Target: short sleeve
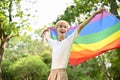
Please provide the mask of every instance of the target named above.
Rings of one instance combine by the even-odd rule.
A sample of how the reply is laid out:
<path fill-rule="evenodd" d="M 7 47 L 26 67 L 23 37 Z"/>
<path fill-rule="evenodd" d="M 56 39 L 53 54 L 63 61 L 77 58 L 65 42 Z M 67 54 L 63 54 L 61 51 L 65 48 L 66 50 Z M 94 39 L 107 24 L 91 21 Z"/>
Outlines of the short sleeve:
<path fill-rule="evenodd" d="M 51 39 L 53 38 L 48 38 L 48 45 L 53 48 L 54 44 L 55 44 L 56 40 Z"/>

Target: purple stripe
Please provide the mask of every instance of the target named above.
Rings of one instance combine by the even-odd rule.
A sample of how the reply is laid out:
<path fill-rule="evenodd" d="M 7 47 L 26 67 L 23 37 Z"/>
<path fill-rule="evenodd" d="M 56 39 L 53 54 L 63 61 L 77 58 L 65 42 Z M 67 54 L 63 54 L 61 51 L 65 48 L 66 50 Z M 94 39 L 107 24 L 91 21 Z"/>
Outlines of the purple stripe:
<path fill-rule="evenodd" d="M 97 14 L 90 22 L 91 23 L 99 20 L 111 14 L 107 11 L 105 11 L 101 14 Z"/>
<path fill-rule="evenodd" d="M 107 11 L 105 11 L 101 14 L 97 14 L 90 22 L 91 23 L 99 20 L 111 14 Z M 67 30 L 69 31 L 70 30 L 74 30 L 78 27 L 80 26 L 78 25 L 73 27 L 72 27 Z"/>

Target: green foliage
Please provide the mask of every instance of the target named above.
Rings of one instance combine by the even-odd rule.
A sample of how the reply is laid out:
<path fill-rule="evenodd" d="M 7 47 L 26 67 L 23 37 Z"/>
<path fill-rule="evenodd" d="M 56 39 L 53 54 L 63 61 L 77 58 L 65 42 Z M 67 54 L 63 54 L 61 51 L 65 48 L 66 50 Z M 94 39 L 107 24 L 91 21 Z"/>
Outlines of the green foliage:
<path fill-rule="evenodd" d="M 10 39 L 6 48 L 5 53 L 3 59 L 2 66 L 3 76 L 3 80 L 32 80 L 47 80 L 48 75 L 50 70 L 51 60 L 51 49 L 46 45 L 48 44 L 42 45 L 40 43 L 39 38 L 36 37 L 37 34 L 42 30 L 37 30 L 34 35 L 35 35 L 34 38 L 32 34 L 32 38 L 26 34 L 23 35 L 19 37 L 15 37 Z M 120 58 L 120 49 L 115 50 L 111 51 L 110 51 L 100 56 L 93 59 L 91 59 L 77 66 L 73 67 L 69 65 L 67 70 L 68 72 L 69 80 L 114 80 L 119 80 L 120 78 L 119 73 L 120 75 L 120 62 L 119 64 Z M 9 22 L 8 12 L 9 10 L 8 6 L 12 0 L 1 0 L 0 5 L 0 29 L 6 32 L 5 33 L 5 34 L 9 35 L 17 35 L 22 25 L 22 29 L 29 29 L 27 30 L 31 31 L 31 29 L 28 25 L 27 20 L 23 18 L 25 14 L 19 9 L 21 8 L 16 7 L 17 13 L 13 15 L 12 14 L 12 18 L 21 18 L 20 21 L 21 22 L 12 22 L 14 21 Z M 72 24 L 73 22 L 77 23 L 81 23 L 83 21 L 79 20 L 79 18 L 81 15 L 88 16 L 90 15 L 91 11 L 94 11 L 96 9 L 100 2 L 99 0 L 74 0 L 74 4 L 68 7 L 64 13 L 64 15 L 61 15 L 57 20 L 61 19 L 65 19 L 66 20 L 70 23 Z M 102 4 L 103 4 L 110 7 L 109 4 L 108 0 L 102 0 Z M 13 0 L 14 4 L 17 3 L 19 3 L 15 5 L 19 5 L 19 4 L 21 0 Z M 108 67 L 107 64 L 107 63 L 109 63 L 112 65 Z M 1 34 L 1 30 L 0 33 L 1 37 L 2 36 Z M 26 25 L 28 26 L 23 26 Z M 24 28 L 27 27 L 29 28 Z"/>
<path fill-rule="evenodd" d="M 87 16 L 91 14 L 89 13 L 93 10 L 91 9 L 95 9 L 98 8 L 94 5 L 98 3 L 97 2 L 89 0 L 74 0 L 74 1 L 73 5 L 67 7 L 63 15 L 62 15 L 57 18 L 57 21 L 61 19 L 68 21 L 70 24 L 73 22 L 81 23 L 81 21 L 78 17 L 82 16 L 83 14 L 84 16 L 87 15 Z"/>
<path fill-rule="evenodd" d="M 112 65 L 110 69 L 109 69 L 114 79 L 115 80 L 119 80 L 120 78 L 120 76 L 117 74 L 120 74 L 120 61 L 119 63 L 120 59 L 120 49 L 117 49 L 111 52 L 115 55 L 112 55 L 112 58 L 110 60 Z"/>
<path fill-rule="evenodd" d="M 13 79 L 13 75 L 11 73 L 10 66 L 13 65 L 13 62 L 11 62 L 8 60 L 4 59 L 4 61 L 2 63 L 2 76 L 3 74 L 2 79 L 5 80 L 12 80 Z"/>
<path fill-rule="evenodd" d="M 2 72 L 5 72 L 6 71 L 6 73 L 7 74 L 12 75 L 12 80 L 21 80 L 30 79 L 39 80 L 37 79 L 42 80 L 46 80 L 48 71 L 48 68 L 46 64 L 41 60 L 39 56 L 35 56 L 31 55 L 31 57 L 29 54 L 29 56 L 22 58 L 21 58 L 12 64 L 13 65 L 6 64 L 6 62 L 3 62 L 4 69 L 2 70 L 6 70 L 5 71 Z M 2 75 L 5 77 L 7 75 Z M 7 80 L 7 76 L 6 79 L 4 80 Z M 7 71 L 9 72 L 8 74 Z M 7 68 L 7 70 L 5 69 Z"/>
<path fill-rule="evenodd" d="M 29 14 L 23 14 L 25 13 L 21 10 L 21 6 L 20 4 L 21 0 L 1 0 L 0 3 L 0 48 L 4 47 L 3 51 L 0 51 L 1 52 L 3 52 L 3 53 L 0 53 L 1 54 L 3 54 L 4 54 L 3 60 L 2 66 L 3 76 L 3 80 L 24 80 L 27 78 L 37 80 L 45 80 L 47 79 L 48 71 L 49 71 L 48 69 L 50 65 L 47 65 L 47 63 L 49 63 L 51 59 L 48 53 L 49 49 L 45 49 L 47 50 L 44 52 L 43 51 L 44 48 L 41 49 L 39 45 L 40 43 L 36 40 L 32 40 L 30 36 L 26 36 L 26 34 L 23 36 L 18 38 L 14 36 L 18 36 L 20 31 L 24 30 L 23 29 L 31 31 L 31 27 L 30 27 L 28 22 L 28 17 L 27 17 L 27 20 L 25 16 L 29 16 L 31 15 Z M 4 53 L 4 48 L 5 49 L 6 47 L 5 54 Z M 7 49 L 6 46 L 6 45 L 8 42 Z M 1 55 L 0 55 L 1 57 L 3 56 Z M 28 56 L 29 55 L 31 56 Z"/>
<path fill-rule="evenodd" d="M 47 80 L 48 74 L 49 74 L 50 66 L 51 59 L 50 50 L 47 45 L 41 45 L 39 41 L 40 40 L 35 40 L 31 38 L 31 37 L 27 35 L 23 35 L 23 36 L 12 38 L 9 42 L 4 54 L 2 67 L 3 69 L 3 79 L 6 80 L 24 80 L 26 77 L 27 75 L 27 78 L 34 78 L 36 80 Z M 21 78 L 24 77 L 24 79 Z M 33 75 L 34 73 L 34 77 Z M 5 61 L 7 62 L 4 62 Z M 29 69 L 31 70 L 28 70 Z"/>
<path fill-rule="evenodd" d="M 28 27 L 29 23 L 27 22 L 28 20 L 23 18 L 23 17 L 27 16 L 23 14 L 25 13 L 21 10 L 21 5 L 20 4 L 21 0 L 2 0 L 4 1 L 0 1 L 0 36 L 1 34 L 0 38 L 3 38 L 1 37 L 6 38 L 4 36 L 8 35 L 12 37 L 17 36 L 19 35 L 19 31 L 23 29 L 27 29 L 25 28 Z"/>
<path fill-rule="evenodd" d="M 44 77 L 46 76 L 46 72 L 48 72 L 48 70 L 47 65 L 43 62 L 42 61 L 38 56 L 30 56 L 25 58 L 18 60 L 20 61 L 17 61 L 15 65 L 12 66 L 12 70 L 13 70 L 15 77 L 16 75 L 15 79 L 18 80 L 22 80 L 26 78 L 27 80 L 27 78 L 31 78 L 35 80 L 39 80 L 37 79 L 41 80 L 46 79 Z"/>
<path fill-rule="evenodd" d="M 56 22 L 54 22 L 55 24 L 58 20 L 62 20 L 61 19 L 68 21 L 70 24 L 74 23 L 79 24 L 82 22 L 81 18 L 82 20 L 81 16 L 84 16 L 86 18 L 94 11 L 98 9 L 99 7 L 103 5 L 107 7 L 111 7 L 110 10 L 114 15 L 119 16 L 117 10 L 119 7 L 117 7 L 117 4 L 115 0 L 74 0 L 74 3 L 66 8 L 66 9 L 63 15 L 61 15 L 57 18 Z M 113 4 L 114 2 L 114 6 Z"/>
<path fill-rule="evenodd" d="M 39 55 L 44 62 L 49 65 L 50 68 L 51 57 L 51 53 L 50 55 L 51 51 L 51 50 L 48 46 L 44 45 L 41 44 L 40 41 L 35 38 L 35 40 L 33 40 L 30 36 L 24 35 L 19 37 L 13 38 L 9 41 L 6 51 L 5 49 L 5 51 L 4 58 L 7 59 L 8 59 L 13 62 L 20 58 L 27 57 L 25 56 L 29 54 L 32 55 Z"/>

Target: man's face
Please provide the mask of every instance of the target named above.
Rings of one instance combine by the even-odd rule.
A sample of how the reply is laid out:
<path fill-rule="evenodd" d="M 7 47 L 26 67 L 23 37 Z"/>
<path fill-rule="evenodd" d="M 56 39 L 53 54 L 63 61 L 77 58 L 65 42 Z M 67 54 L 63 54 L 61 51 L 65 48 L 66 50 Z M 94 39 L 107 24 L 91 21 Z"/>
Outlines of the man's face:
<path fill-rule="evenodd" d="M 56 29 L 57 29 L 58 36 L 64 36 L 65 37 L 67 32 L 68 26 L 65 25 L 67 24 L 61 23 L 63 24 L 59 24 Z"/>

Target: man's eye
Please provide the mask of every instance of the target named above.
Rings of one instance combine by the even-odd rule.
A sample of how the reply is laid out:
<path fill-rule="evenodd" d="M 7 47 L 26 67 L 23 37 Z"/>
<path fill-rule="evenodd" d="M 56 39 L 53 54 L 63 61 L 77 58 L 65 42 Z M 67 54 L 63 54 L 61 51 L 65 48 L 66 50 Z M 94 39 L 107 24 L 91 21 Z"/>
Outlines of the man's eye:
<path fill-rule="evenodd" d="M 64 28 L 67 28 L 65 25 Z"/>
<path fill-rule="evenodd" d="M 62 28 L 62 26 L 59 27 Z"/>

